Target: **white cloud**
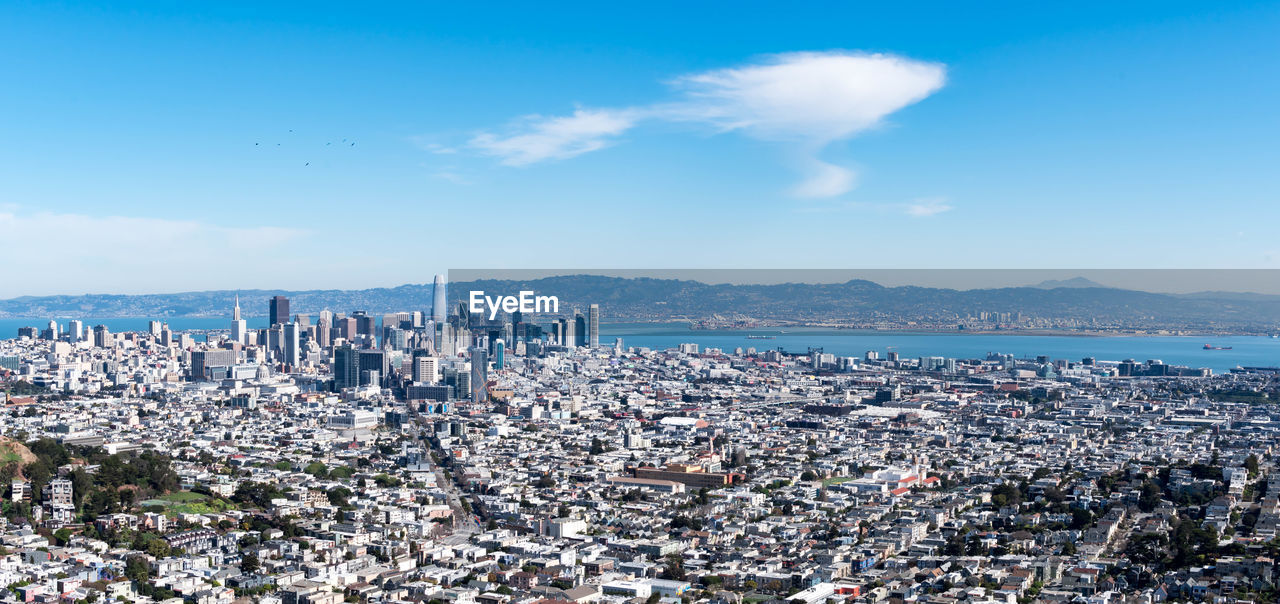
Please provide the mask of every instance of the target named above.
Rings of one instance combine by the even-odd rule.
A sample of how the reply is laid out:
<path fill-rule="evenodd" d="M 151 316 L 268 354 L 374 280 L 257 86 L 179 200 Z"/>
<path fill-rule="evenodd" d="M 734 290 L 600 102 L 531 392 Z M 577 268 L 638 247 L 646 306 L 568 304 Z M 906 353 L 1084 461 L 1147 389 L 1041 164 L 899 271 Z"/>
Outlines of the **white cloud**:
<path fill-rule="evenodd" d="M 678 98 L 644 107 L 621 109 L 578 109 L 571 116 L 557 117 L 529 116 L 509 134 L 480 133 L 471 139 L 470 146 L 509 165 L 526 165 L 548 160 L 565 159 L 610 146 L 617 136 L 645 119 L 707 124 L 723 132 L 735 131 L 757 139 L 798 145 L 806 158 L 807 177 L 790 191 L 799 197 L 832 197 L 853 189 L 855 172 L 819 159 L 826 145 L 850 138 L 880 124 L 890 114 L 929 96 L 945 84 L 945 66 L 889 55 L 836 51 L 788 53 L 768 56 L 757 63 L 682 76 L 671 81 Z"/>
<path fill-rule="evenodd" d="M 821 161 L 811 157 L 808 172 L 804 180 L 792 188 L 791 192 L 795 197 L 814 198 L 832 197 L 845 193 L 854 188 L 857 174 L 851 169 Z"/>
<path fill-rule="evenodd" d="M 806 52 L 775 55 L 758 64 L 685 76 L 675 80 L 675 85 L 685 91 L 687 99 L 664 108 L 672 118 L 709 122 L 724 130 L 741 130 L 760 139 L 822 143 L 848 138 L 876 125 L 887 115 L 923 99 L 943 86 L 946 71 L 942 65 L 917 61 L 889 55 L 836 52 L 821 53 Z"/>
<path fill-rule="evenodd" d="M 915 217 L 928 217 L 952 210 L 953 206 L 944 198 L 929 198 L 914 201 L 905 205 L 905 212 L 909 215 Z"/>
<path fill-rule="evenodd" d="M 504 165 L 521 166 L 553 159 L 564 159 L 604 148 L 612 142 L 612 138 L 628 130 L 635 124 L 637 117 L 634 112 L 626 110 L 596 110 L 578 109 L 571 116 L 555 117 L 530 116 L 525 118 L 520 133 L 503 136 L 486 133 L 479 134 L 471 139 L 470 146 L 486 154 L 500 158 Z"/>

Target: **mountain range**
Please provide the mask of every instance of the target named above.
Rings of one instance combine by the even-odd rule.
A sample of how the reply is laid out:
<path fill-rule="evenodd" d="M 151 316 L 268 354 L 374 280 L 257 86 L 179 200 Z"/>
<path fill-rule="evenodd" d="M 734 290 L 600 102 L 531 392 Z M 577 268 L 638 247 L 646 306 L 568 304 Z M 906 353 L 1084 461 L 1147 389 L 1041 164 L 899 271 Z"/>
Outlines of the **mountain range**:
<path fill-rule="evenodd" d="M 570 275 L 527 280 L 484 280 L 449 284 L 450 307 L 466 299 L 470 290 L 483 290 L 490 295 L 514 295 L 524 289 L 559 297 L 562 313 L 599 303 L 606 320 L 677 320 L 740 319 L 808 322 L 857 321 L 896 321 L 947 322 L 987 312 L 1143 328 L 1193 328 L 1234 331 L 1275 331 L 1280 324 L 1280 296 L 1223 292 L 1165 294 L 1105 287 L 1084 279 L 1044 282 L 1032 286 L 965 290 L 909 286 L 887 287 L 863 279 L 831 284 L 793 283 L 765 285 L 711 284 L 688 280 Z M 432 285 L 410 284 L 397 287 L 356 290 L 231 290 L 135 295 L 29 296 L 0 301 L 0 318 L 229 317 L 237 294 L 247 316 L 265 316 L 269 296 L 289 296 L 293 313 L 315 314 L 324 308 L 343 313 L 361 309 L 372 314 L 400 311 L 431 311 Z"/>

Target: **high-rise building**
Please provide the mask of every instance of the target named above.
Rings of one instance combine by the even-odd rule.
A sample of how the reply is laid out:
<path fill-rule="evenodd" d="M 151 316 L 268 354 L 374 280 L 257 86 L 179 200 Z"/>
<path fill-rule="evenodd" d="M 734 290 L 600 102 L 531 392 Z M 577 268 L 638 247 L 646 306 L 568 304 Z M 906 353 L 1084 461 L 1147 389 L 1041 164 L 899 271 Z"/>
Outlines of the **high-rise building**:
<path fill-rule="evenodd" d="M 79 320 L 71 320 L 68 324 L 68 333 L 72 342 L 78 342 L 84 338 L 84 329 L 83 322 Z"/>
<path fill-rule="evenodd" d="M 291 367 L 297 368 L 300 364 L 300 339 L 299 335 L 300 329 L 298 323 L 290 322 L 283 325 L 282 342 L 282 362 Z"/>
<path fill-rule="evenodd" d="M 191 352 L 190 375 L 191 379 L 198 380 L 212 379 L 214 375 L 214 368 L 228 369 L 235 364 L 235 354 L 232 350 L 220 349 L 198 350 Z"/>
<path fill-rule="evenodd" d="M 332 345 L 332 329 L 331 320 L 327 320 L 322 316 L 318 321 L 315 330 L 315 341 L 321 348 L 326 348 Z"/>
<path fill-rule="evenodd" d="M 387 357 L 382 350 L 360 350 L 358 354 L 359 378 L 359 386 L 370 385 L 381 386 L 387 375 Z"/>
<path fill-rule="evenodd" d="M 499 339 L 494 342 L 494 366 L 496 370 L 501 370 L 505 368 L 505 340 Z"/>
<path fill-rule="evenodd" d="M 600 311 L 598 303 L 589 305 L 588 322 L 588 343 L 591 348 L 599 348 L 599 329 Z"/>
<path fill-rule="evenodd" d="M 479 346 L 472 346 L 470 350 L 471 369 L 470 374 L 470 384 L 471 402 L 476 403 L 482 403 L 487 402 L 488 398 L 487 384 L 488 380 L 488 362 L 486 349 Z"/>
<path fill-rule="evenodd" d="M 94 327 L 93 334 L 94 347 L 108 347 L 114 345 L 114 340 L 108 329 L 105 325 L 98 325 Z"/>
<path fill-rule="evenodd" d="M 241 309 L 239 304 L 238 295 L 236 295 L 235 304 L 233 308 L 233 314 L 231 328 L 231 340 L 242 345 L 246 343 L 247 335 L 247 327 L 246 322 L 241 316 Z"/>
<path fill-rule="evenodd" d="M 439 361 L 436 357 L 430 356 L 427 350 L 415 350 L 413 355 L 411 368 L 412 380 L 417 383 L 434 384 L 439 381 Z"/>
<path fill-rule="evenodd" d="M 575 311 L 575 315 L 573 321 L 574 331 L 573 346 L 585 346 L 587 343 L 587 322 L 585 317 L 580 313 Z"/>
<path fill-rule="evenodd" d="M 348 342 L 352 342 L 355 338 L 357 334 L 357 320 L 351 317 L 346 317 L 335 320 L 335 325 L 338 329 L 338 335 Z"/>
<path fill-rule="evenodd" d="M 273 296 L 269 302 L 269 321 L 271 326 L 288 322 L 290 315 L 290 303 L 288 298 L 284 296 Z"/>
<path fill-rule="evenodd" d="M 356 350 L 348 344 L 334 348 L 333 374 L 334 378 L 334 389 L 340 392 L 345 388 L 355 387 L 359 385 L 359 377 L 360 373 L 359 358 Z"/>
<path fill-rule="evenodd" d="M 438 324 L 443 323 L 447 317 L 447 300 L 445 279 L 444 275 L 436 274 L 434 279 L 433 290 L 432 319 Z"/>
<path fill-rule="evenodd" d="M 161 321 L 153 320 L 148 322 L 148 330 L 150 335 L 154 337 L 159 337 L 162 326 Z"/>
<path fill-rule="evenodd" d="M 576 328 L 576 319 L 561 319 L 561 330 L 560 345 L 567 347 L 572 347 L 577 345 Z"/>

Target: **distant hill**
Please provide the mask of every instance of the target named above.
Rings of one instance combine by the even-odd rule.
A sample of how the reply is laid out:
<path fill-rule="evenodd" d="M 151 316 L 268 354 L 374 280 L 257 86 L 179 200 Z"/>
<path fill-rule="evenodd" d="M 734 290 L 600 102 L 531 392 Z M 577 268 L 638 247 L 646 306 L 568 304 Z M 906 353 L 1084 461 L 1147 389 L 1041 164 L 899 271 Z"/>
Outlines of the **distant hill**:
<path fill-rule="evenodd" d="M 1077 277 L 1063 280 L 1046 280 L 1032 286 L 1036 288 L 1043 289 L 1074 288 L 1107 288 L 1108 286 L 1103 285 L 1083 277 Z"/>
<path fill-rule="evenodd" d="M 573 275 L 523 281 L 494 280 L 454 283 L 449 286 L 451 308 L 466 298 L 470 290 L 484 290 L 492 294 L 515 294 L 524 289 L 559 297 L 564 312 L 598 302 L 608 320 L 650 320 L 728 318 L 810 321 L 857 320 L 892 320 L 947 321 L 988 312 L 1109 323 L 1136 327 L 1271 331 L 1280 326 L 1280 296 L 1218 292 L 1177 295 L 1153 293 L 1104 287 L 1083 278 L 1041 283 L 1036 286 L 966 290 L 906 286 L 889 288 L 864 279 L 832 284 L 789 283 L 766 285 L 709 284 L 686 280 Z M 375 314 L 397 311 L 430 310 L 432 290 L 431 284 L 409 284 L 392 288 L 292 291 L 270 290 L 213 291 L 139 295 L 98 295 L 26 297 L 0 301 L 0 317 L 62 318 L 165 317 L 229 317 L 237 292 L 247 316 L 265 316 L 269 296 L 288 295 L 292 312 L 314 314 L 323 309 L 345 312 L 362 310 Z"/>

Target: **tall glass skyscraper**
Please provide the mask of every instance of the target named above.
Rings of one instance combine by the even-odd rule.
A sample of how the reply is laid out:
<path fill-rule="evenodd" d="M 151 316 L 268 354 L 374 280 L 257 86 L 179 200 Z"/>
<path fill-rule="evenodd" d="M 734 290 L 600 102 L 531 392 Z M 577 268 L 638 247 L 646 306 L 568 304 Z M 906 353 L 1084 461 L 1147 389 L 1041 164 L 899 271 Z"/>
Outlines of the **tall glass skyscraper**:
<path fill-rule="evenodd" d="M 274 296 L 269 303 L 269 310 L 270 326 L 286 323 L 290 321 L 290 306 L 289 299 L 284 296 Z"/>
<path fill-rule="evenodd" d="M 488 360 L 487 352 L 483 346 L 472 346 L 470 350 L 471 369 L 470 374 L 470 384 L 471 400 L 474 404 L 487 402 Z"/>
<path fill-rule="evenodd" d="M 438 324 L 443 323 L 447 317 L 447 301 L 445 275 L 436 274 L 434 279 L 433 290 L 432 319 Z"/>
<path fill-rule="evenodd" d="M 598 303 L 589 305 L 588 322 L 588 343 L 591 348 L 599 348 L 599 329 L 600 311 Z"/>

